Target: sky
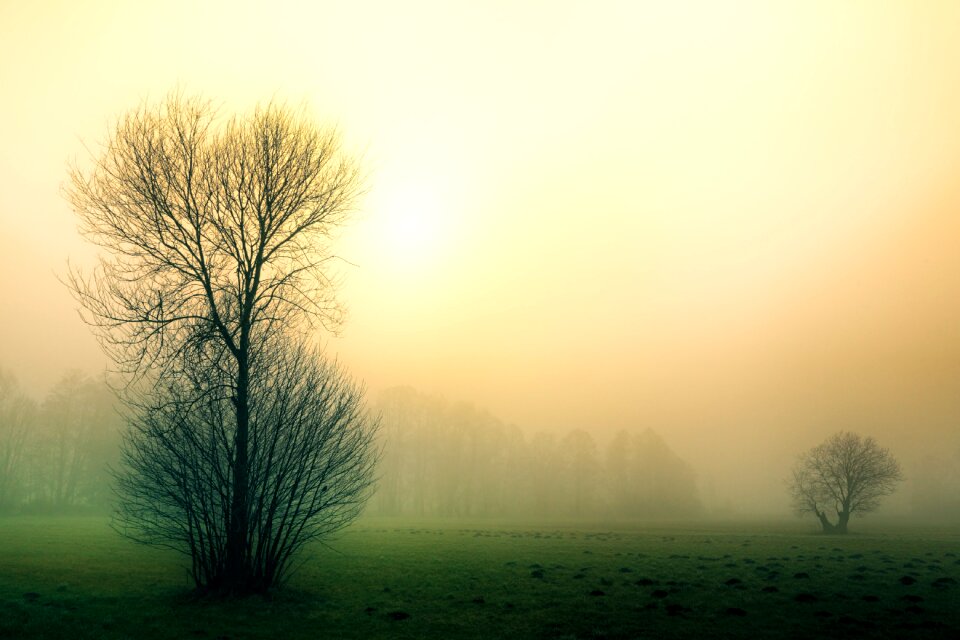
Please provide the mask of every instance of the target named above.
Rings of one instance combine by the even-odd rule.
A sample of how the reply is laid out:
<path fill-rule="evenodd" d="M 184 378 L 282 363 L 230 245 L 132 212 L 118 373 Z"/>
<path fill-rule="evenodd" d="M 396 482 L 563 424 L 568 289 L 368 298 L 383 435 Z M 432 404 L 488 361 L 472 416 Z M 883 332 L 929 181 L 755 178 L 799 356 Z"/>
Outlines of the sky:
<path fill-rule="evenodd" d="M 481 406 L 527 432 L 588 428 L 601 441 L 619 429 L 656 429 L 719 495 L 746 503 L 781 500 L 783 475 L 796 454 L 842 428 L 876 436 L 908 462 L 960 445 L 960 48 L 960 4 L 949 2 L 449 2 L 27 2 L 0 0 L 0 364 L 39 396 L 68 368 L 102 371 L 106 363 L 59 277 L 93 256 L 61 191 L 69 160 L 87 158 L 122 113 L 177 87 L 215 99 L 228 111 L 243 112 L 270 98 L 308 105 L 319 121 L 336 125 L 366 170 L 369 191 L 335 245 L 348 319 L 339 335 L 317 337 L 374 391 L 401 384 Z"/>

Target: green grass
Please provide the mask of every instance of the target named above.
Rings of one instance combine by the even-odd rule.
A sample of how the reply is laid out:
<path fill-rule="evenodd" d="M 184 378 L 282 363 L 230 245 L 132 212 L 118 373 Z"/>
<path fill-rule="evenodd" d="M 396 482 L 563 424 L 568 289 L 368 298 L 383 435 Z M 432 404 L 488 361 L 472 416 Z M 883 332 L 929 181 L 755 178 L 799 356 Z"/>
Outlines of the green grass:
<path fill-rule="evenodd" d="M 911 530 L 829 537 L 769 526 L 646 527 L 528 526 L 484 523 L 428 525 L 384 520 L 357 524 L 328 547 L 313 547 L 285 589 L 270 599 L 254 597 L 238 601 L 194 600 L 182 559 L 174 553 L 137 546 L 117 536 L 102 518 L 0 518 L 0 638 L 422 638 L 819 637 L 960 637 L 960 533 L 953 531 Z M 812 602 L 797 601 L 798 594 L 810 594 Z M 909 585 L 900 584 L 904 576 L 917 581 Z M 410 615 L 394 621 L 394 611 Z"/>

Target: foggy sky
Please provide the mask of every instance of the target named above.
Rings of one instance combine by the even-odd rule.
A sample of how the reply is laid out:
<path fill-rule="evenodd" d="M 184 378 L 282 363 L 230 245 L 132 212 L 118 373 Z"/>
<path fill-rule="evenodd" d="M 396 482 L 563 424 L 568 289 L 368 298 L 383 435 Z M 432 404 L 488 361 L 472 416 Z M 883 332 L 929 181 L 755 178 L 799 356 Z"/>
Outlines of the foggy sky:
<path fill-rule="evenodd" d="M 145 98 L 159 98 L 176 86 L 208 95 L 232 112 L 272 97 L 307 102 L 321 120 L 336 122 L 369 171 L 370 192 L 337 246 L 348 320 L 340 336 L 317 336 L 374 390 L 402 384 L 480 405 L 527 431 L 586 428 L 603 440 L 619 428 L 654 428 L 723 496 L 769 504 L 785 501 L 780 481 L 794 455 L 841 428 L 874 435 L 909 462 L 928 452 L 960 447 L 960 94 L 960 6 L 950 2 L 644 3 L 324 3 L 307 15 L 294 3 L 116 2 L 0 3 L 0 330 L 0 364 L 39 396 L 69 367 L 100 372 L 105 362 L 57 275 L 92 256 L 60 191 L 69 158 L 82 158 L 104 138 L 110 121 Z"/>

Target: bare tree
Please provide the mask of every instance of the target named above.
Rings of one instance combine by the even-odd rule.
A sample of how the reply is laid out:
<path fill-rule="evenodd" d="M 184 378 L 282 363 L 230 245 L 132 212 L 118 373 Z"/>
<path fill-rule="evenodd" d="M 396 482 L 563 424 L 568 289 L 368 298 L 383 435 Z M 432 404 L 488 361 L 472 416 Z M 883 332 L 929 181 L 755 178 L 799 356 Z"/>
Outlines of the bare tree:
<path fill-rule="evenodd" d="M 379 423 L 364 410 L 363 392 L 340 367 L 295 341 L 272 341 L 267 350 L 257 349 L 250 385 L 248 524 L 244 553 L 247 563 L 246 590 L 264 590 L 281 583 L 296 552 L 307 542 L 343 528 L 358 515 L 371 490 L 378 449 L 373 445 Z M 232 497 L 225 489 L 232 474 L 236 430 L 232 396 L 223 392 L 231 375 L 198 358 L 193 367 L 163 383 L 163 393 L 152 393 L 132 417 L 133 428 L 123 441 L 121 470 L 117 474 L 117 487 L 121 500 L 114 526 L 138 541 L 172 548 L 189 555 L 196 587 L 207 590 L 233 589 L 228 540 Z"/>
<path fill-rule="evenodd" d="M 902 477 L 901 467 L 886 448 L 880 447 L 872 437 L 864 438 L 852 432 L 840 432 L 803 454 L 794 468 L 789 485 L 797 515 L 813 514 L 817 517 L 825 533 L 847 533 L 850 515 L 861 515 L 875 510 L 884 496 L 891 494 Z M 836 522 L 831 522 L 832 514 L 827 512 L 836 512 Z"/>
<path fill-rule="evenodd" d="M 90 169 L 73 168 L 68 196 L 81 220 L 81 232 L 106 252 L 91 278 L 73 271 L 68 282 L 108 353 L 128 379 L 167 391 L 181 378 L 190 378 L 199 362 L 212 369 L 211 376 L 224 388 L 203 387 L 209 397 L 229 397 L 229 405 L 217 404 L 218 410 L 229 410 L 231 429 L 225 477 L 210 478 L 230 501 L 226 508 L 224 576 L 221 583 L 232 591 L 262 584 L 251 575 L 252 500 L 251 433 L 251 378 L 265 362 L 254 355 L 276 337 L 319 325 L 334 329 L 342 320 L 329 273 L 329 239 L 351 210 L 361 187 L 356 164 L 341 152 L 338 131 L 318 127 L 304 113 L 271 104 L 245 117 L 221 118 L 209 102 L 173 94 L 157 107 L 145 105 L 122 117 Z"/>

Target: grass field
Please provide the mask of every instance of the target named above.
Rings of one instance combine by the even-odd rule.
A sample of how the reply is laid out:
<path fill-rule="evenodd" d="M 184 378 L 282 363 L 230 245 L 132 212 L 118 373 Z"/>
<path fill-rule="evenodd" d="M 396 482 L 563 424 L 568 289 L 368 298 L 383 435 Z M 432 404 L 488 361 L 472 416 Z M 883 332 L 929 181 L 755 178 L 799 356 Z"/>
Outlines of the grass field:
<path fill-rule="evenodd" d="M 737 526 L 610 528 L 471 524 L 424 525 L 409 522 L 367 521 L 345 532 L 329 548 L 315 547 L 285 589 L 269 599 L 255 597 L 229 602 L 193 598 L 182 560 L 174 553 L 137 546 L 115 535 L 104 518 L 0 518 L 0 638 L 468 638 L 879 637 L 960 638 L 960 532 L 916 529 L 826 537 L 788 528 Z"/>

